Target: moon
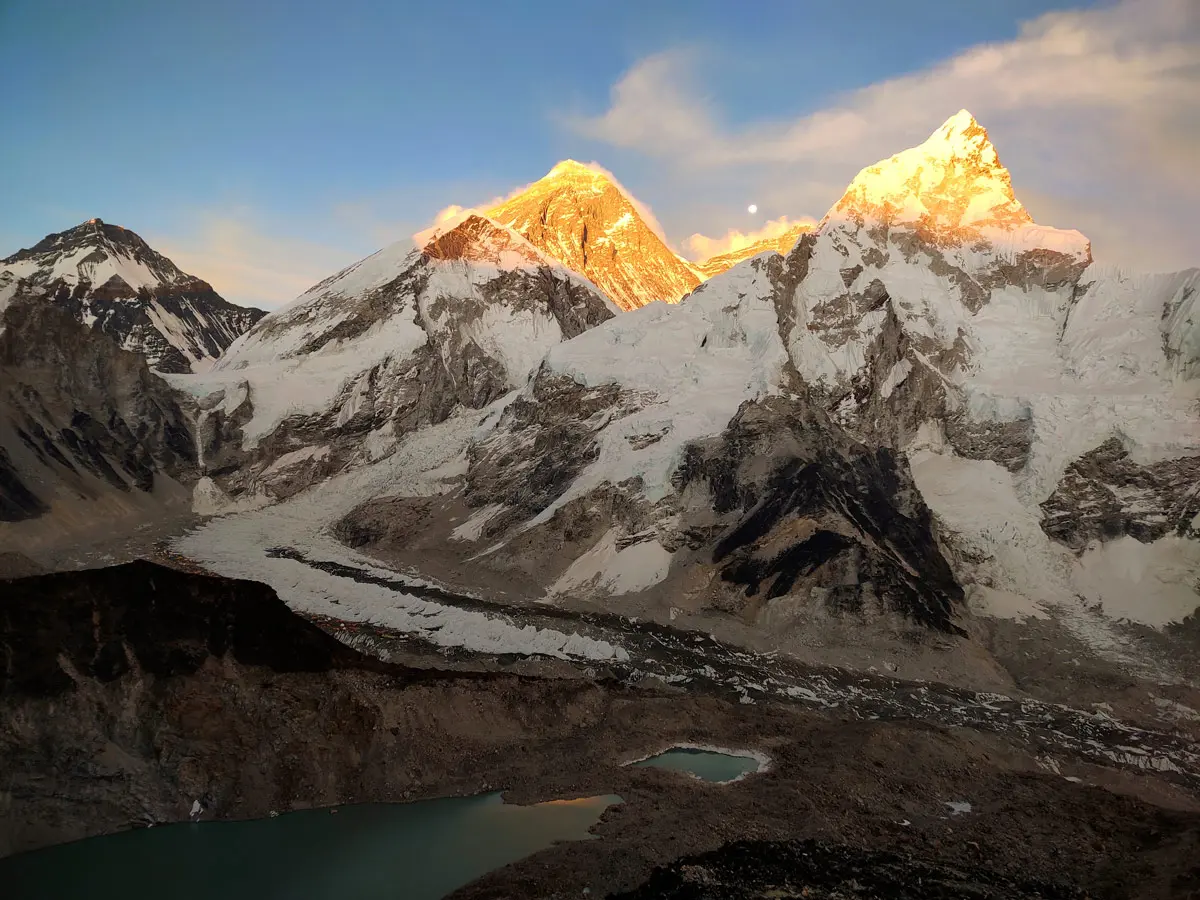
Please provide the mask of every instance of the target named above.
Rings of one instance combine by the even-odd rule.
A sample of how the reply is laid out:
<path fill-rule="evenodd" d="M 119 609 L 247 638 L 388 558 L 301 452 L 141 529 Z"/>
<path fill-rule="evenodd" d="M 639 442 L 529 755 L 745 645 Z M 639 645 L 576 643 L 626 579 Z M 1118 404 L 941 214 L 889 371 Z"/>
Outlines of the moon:
<path fill-rule="evenodd" d="M 753 214 L 757 213 L 758 209 L 757 205 L 753 204 L 750 204 L 747 209 L 748 213 Z"/>

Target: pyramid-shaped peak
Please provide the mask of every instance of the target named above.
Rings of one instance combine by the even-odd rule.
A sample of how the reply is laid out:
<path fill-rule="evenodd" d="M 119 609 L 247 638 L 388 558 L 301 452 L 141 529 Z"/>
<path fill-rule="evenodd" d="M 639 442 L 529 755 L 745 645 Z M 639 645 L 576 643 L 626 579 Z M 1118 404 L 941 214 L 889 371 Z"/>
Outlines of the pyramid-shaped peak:
<path fill-rule="evenodd" d="M 158 281 L 172 281 L 184 275 L 169 260 L 159 255 L 136 233 L 120 226 L 109 224 L 98 218 L 92 218 L 84 221 L 66 230 L 46 235 L 41 241 L 8 257 L 0 260 L 0 264 L 9 264 L 21 261 L 44 257 L 48 254 L 65 254 L 73 251 L 120 255 L 147 264 L 154 272 Z"/>
<path fill-rule="evenodd" d="M 598 166 L 569 159 L 558 163 L 547 175 L 523 191 L 484 211 L 488 217 L 518 233 L 541 253 L 589 279 L 623 309 L 633 309 L 658 300 L 675 302 L 698 285 L 702 276 L 665 244 L 650 212 L 622 188 L 615 178 Z"/>
<path fill-rule="evenodd" d="M 891 225 L 907 223 L 920 226 L 921 231 L 939 236 L 938 242 L 962 243 L 977 238 L 981 227 L 994 227 L 1006 230 L 1032 223 L 1032 219 L 1013 193 L 1010 174 L 1000 161 L 986 131 L 965 108 L 946 120 L 924 143 L 861 170 L 829 215 L 833 220 L 848 217 L 861 223 L 871 219 Z"/>
<path fill-rule="evenodd" d="M 93 217 L 59 234 L 64 237 L 68 236 L 85 239 L 91 239 L 106 238 L 123 243 L 128 242 L 144 243 L 140 236 L 126 228 L 106 222 L 98 217 Z"/>

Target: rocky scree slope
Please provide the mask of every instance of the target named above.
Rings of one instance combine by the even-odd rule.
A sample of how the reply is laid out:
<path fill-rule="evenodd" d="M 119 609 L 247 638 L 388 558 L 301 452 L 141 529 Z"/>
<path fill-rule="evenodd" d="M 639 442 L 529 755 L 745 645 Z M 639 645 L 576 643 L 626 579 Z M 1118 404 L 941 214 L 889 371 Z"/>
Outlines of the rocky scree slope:
<path fill-rule="evenodd" d="M 844 611 L 869 617 L 896 612 L 950 630 L 963 584 L 972 607 L 991 615 L 1040 615 L 1053 608 L 1090 640 L 1080 598 L 1110 614 L 1161 627 L 1200 606 L 1200 497 L 1191 478 L 1199 455 L 1197 271 L 1133 277 L 1097 269 L 1083 235 L 1035 224 L 1020 202 L 984 128 L 962 110 L 922 144 L 863 170 L 818 226 L 787 254 L 751 258 L 700 286 L 681 305 L 639 308 L 551 349 L 532 380 L 471 442 L 465 490 L 445 506 L 466 501 L 471 517 L 443 536 L 478 565 L 513 571 L 555 595 L 602 599 L 657 590 L 677 606 L 723 610 L 757 623 L 793 623 Z M 358 513 L 359 526 L 372 520 L 370 504 Z"/>
<path fill-rule="evenodd" d="M 0 535 L 8 546 L 20 546 L 19 523 L 55 516 L 70 518 L 95 501 L 104 501 L 110 515 L 119 507 L 138 504 L 141 497 L 176 498 L 186 509 L 187 497 L 181 486 L 196 479 L 196 459 L 189 418 L 189 401 L 151 372 L 142 356 L 120 348 L 102 333 L 77 323 L 68 312 L 37 297 L 16 298 L 0 315 Z"/>
<path fill-rule="evenodd" d="M 374 461 L 391 452 L 401 435 L 444 420 L 458 407 L 479 409 L 522 387 L 548 348 L 612 317 L 618 311 L 592 284 L 549 258 L 511 230 L 473 211 L 446 223 L 417 250 L 406 243 L 393 244 L 315 286 L 290 305 L 266 317 L 233 344 L 209 374 L 174 377 L 174 383 L 198 397 L 197 455 L 204 474 L 197 491 L 198 508 L 209 511 L 282 499 L 349 464 Z"/>
<path fill-rule="evenodd" d="M 143 355 L 152 368 L 165 372 L 186 372 L 205 369 L 239 336 L 265 314 L 262 310 L 237 306 L 224 300 L 205 282 L 178 269 L 172 261 L 151 248 L 141 237 L 127 229 L 92 219 L 66 231 L 49 235 L 36 245 L 0 260 L 0 310 L 17 294 L 40 295 L 71 314 L 76 320 L 112 337 L 121 347 Z"/>
<path fill-rule="evenodd" d="M 654 301 L 677 302 L 703 280 L 704 276 L 669 248 L 643 217 L 636 205 L 604 171 L 567 159 L 523 192 L 486 211 L 489 217 L 515 230 L 546 255 L 590 280 L 622 310 L 636 309 Z"/>

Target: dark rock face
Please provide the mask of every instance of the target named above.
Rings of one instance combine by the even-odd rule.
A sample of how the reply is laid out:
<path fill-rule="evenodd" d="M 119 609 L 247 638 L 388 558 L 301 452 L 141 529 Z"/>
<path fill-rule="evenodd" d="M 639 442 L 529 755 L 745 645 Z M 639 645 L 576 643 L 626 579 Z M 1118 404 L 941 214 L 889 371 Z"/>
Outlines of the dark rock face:
<path fill-rule="evenodd" d="M 935 540 L 931 513 L 922 501 L 902 457 L 887 448 L 872 449 L 851 439 L 816 406 L 774 398 L 744 405 L 721 437 L 692 445 L 676 476 L 676 488 L 706 485 L 723 531 L 694 524 L 686 530 L 692 545 L 699 549 L 715 539 L 712 555 L 726 581 L 744 586 L 748 598 L 761 593 L 766 601 L 805 589 L 835 611 L 861 611 L 870 599 L 925 625 L 948 632 L 959 631 L 952 619 L 963 594 Z"/>
<path fill-rule="evenodd" d="M 141 354 L 155 370 L 171 373 L 192 372 L 192 363 L 177 344 L 182 343 L 195 357 L 215 359 L 242 333 L 267 313 L 262 310 L 237 306 L 226 301 L 204 282 L 195 278 L 194 282 L 136 291 L 134 297 L 90 296 L 88 310 L 95 319 L 92 327 L 108 335 L 124 348 Z M 55 301 L 78 321 L 84 321 L 82 295 L 78 288 L 64 297 L 62 288 L 55 292 Z M 147 311 L 152 303 L 177 323 L 177 334 L 164 334 Z"/>
<path fill-rule="evenodd" d="M 50 498 L 63 486 L 85 492 L 87 476 L 119 491 L 153 491 L 158 473 L 185 481 L 195 476 L 195 446 L 185 408 L 187 401 L 149 371 L 144 359 L 120 348 L 102 334 L 79 325 L 67 313 L 33 299 L 16 301 L 4 311 L 0 350 L 0 522 L 33 518 L 47 511 Z"/>
<path fill-rule="evenodd" d="M 7 452 L 0 446 L 0 521 L 17 521 L 36 517 L 47 511 L 48 507 L 24 484 Z"/>
<path fill-rule="evenodd" d="M 192 360 L 215 359 L 241 334 L 264 316 L 266 311 L 233 305 L 218 295 L 209 284 L 178 269 L 172 261 L 153 250 L 142 238 L 130 230 L 94 219 L 64 232 L 49 235 L 34 246 L 0 261 L 0 288 L 20 277 L 19 289 L 54 303 L 77 321 L 107 335 L 125 349 L 141 354 L 153 368 L 165 372 L 191 372 Z M 90 272 L 111 258 L 134 267 L 142 276 L 153 280 L 153 284 L 130 285 L 119 274 L 95 284 Z"/>
<path fill-rule="evenodd" d="M 1070 885 L 1036 882 L 970 864 L 952 866 L 900 854 L 808 840 L 788 842 L 737 841 L 709 853 L 683 858 L 666 867 L 657 868 L 649 880 L 633 891 L 612 896 L 612 900 L 647 900 L 651 898 L 699 900 L 765 900 L 769 898 L 810 898 L 814 900 L 840 900 L 851 897 L 875 900 L 957 900 L 968 896 L 980 900 L 1065 900 L 1092 896 Z"/>
<path fill-rule="evenodd" d="M 466 499 L 472 508 L 499 503 L 512 508 L 505 520 L 489 523 L 495 532 L 514 520 L 535 516 L 560 497 L 598 454 L 596 435 L 607 419 L 600 415 L 623 402 L 616 385 L 588 389 L 571 379 L 541 371 L 534 379 L 532 395 L 519 397 L 502 412 L 502 420 L 491 437 L 470 447 Z"/>
<path fill-rule="evenodd" d="M 373 662 L 292 613 L 268 587 L 252 582 L 199 578 L 168 568 L 141 561 L 91 572 L 85 578 L 76 573 L 57 573 L 6 582 L 0 602 L 0 695 L 51 696 L 78 689 L 78 677 L 109 683 L 132 671 L 159 677 L 193 675 L 208 659 L 229 656 L 240 664 L 266 667 L 277 672 L 320 672 L 339 667 L 378 668 Z"/>
<path fill-rule="evenodd" d="M 1200 457 L 1183 457 L 1143 466 L 1133 463 L 1119 440 L 1114 437 L 1072 463 L 1050 497 L 1041 504 L 1043 530 L 1054 539 L 1074 549 L 1082 549 L 1092 540 L 1108 541 L 1127 535 L 1145 543 L 1172 533 L 1187 534 L 1194 518 L 1200 514 Z"/>
<path fill-rule="evenodd" d="M 415 746 L 416 723 L 453 707 L 454 684 L 489 684 L 490 676 L 449 676 L 388 665 L 354 651 L 295 614 L 265 585 L 190 574 L 139 561 L 125 566 L 0 581 L 0 767 L 5 773 L 5 815 L 0 817 L 0 854 L 133 826 L 185 819 L 194 800 L 200 799 L 206 816 L 253 815 L 310 804 L 402 799 L 401 793 L 421 784 L 412 774 L 440 756 L 459 778 L 472 771 L 467 754 L 449 752 L 444 738 L 428 751 Z M 531 697 L 514 700 L 518 706 L 537 702 Z"/>
<path fill-rule="evenodd" d="M 1005 422 L 975 422 L 958 413 L 947 417 L 945 421 L 945 431 L 947 439 L 956 452 L 965 458 L 981 460 L 986 459 L 994 461 L 1014 473 L 1024 468 L 1028 461 L 1032 444 L 1033 426 L 1031 417 Z"/>

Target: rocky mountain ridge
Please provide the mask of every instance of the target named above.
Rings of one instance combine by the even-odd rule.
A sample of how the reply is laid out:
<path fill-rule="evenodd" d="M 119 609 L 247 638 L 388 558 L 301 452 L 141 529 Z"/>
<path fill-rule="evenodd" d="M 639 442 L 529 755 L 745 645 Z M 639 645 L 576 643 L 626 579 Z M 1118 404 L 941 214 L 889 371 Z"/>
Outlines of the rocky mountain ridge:
<path fill-rule="evenodd" d="M 1200 608 L 1194 574 L 1200 570 L 1200 497 L 1187 485 L 1200 453 L 1196 373 L 1198 271 L 1135 279 L 1096 270 L 1083 235 L 1035 224 L 1012 191 L 1011 179 L 982 127 L 963 110 L 917 147 L 864 169 L 813 233 L 803 235 L 787 256 L 759 256 L 706 281 L 679 307 L 657 305 L 633 311 L 552 348 L 528 385 L 471 437 L 464 486 L 392 539 L 460 547 L 470 563 L 543 588 L 548 599 L 590 596 L 604 604 L 649 603 L 652 610 L 725 612 L 757 626 L 802 629 L 845 614 L 880 623 L 893 614 L 952 630 L 967 607 L 989 615 L 1060 616 L 1082 641 L 1104 644 L 1106 626 L 1078 603 L 1079 596 L 1113 616 L 1160 627 Z M 460 515 L 464 503 L 470 518 L 442 531 L 438 516 Z M 1152 588 L 1135 573 L 1149 565 L 1161 574 Z M 361 526 L 374 516 L 370 502 L 355 516 Z M 916 594 L 904 579 L 918 571 Z M 1064 531 L 1067 520 L 1093 523 Z"/>
<path fill-rule="evenodd" d="M 236 306 L 224 300 L 205 281 L 183 272 L 132 231 L 94 218 L 66 231 L 49 235 L 36 245 L 0 260 L 0 310 L 16 296 L 40 296 L 69 312 L 77 320 L 111 337 L 123 348 L 141 354 L 154 369 L 166 372 L 185 372 L 206 368 L 241 334 L 265 314 L 262 310 Z"/>
<path fill-rule="evenodd" d="M 737 249 L 714 255 L 692 264 L 707 279 L 722 273 L 738 263 L 763 253 L 772 251 L 786 255 L 795 245 L 801 236 L 814 230 L 816 226 L 802 222 L 791 225 L 777 235 L 760 238 Z"/>
<path fill-rule="evenodd" d="M 392 452 L 398 439 L 413 430 L 443 421 L 457 408 L 479 409 L 520 387 L 548 348 L 612 317 L 618 310 L 593 285 L 540 252 L 514 231 L 472 211 L 442 225 L 419 250 L 398 242 L 320 283 L 292 304 L 267 316 L 234 343 L 207 376 L 172 378 L 200 402 L 197 424 L 198 456 L 206 475 L 201 485 L 212 503 L 265 502 L 285 496 L 347 464 L 369 462 Z"/>
<path fill-rule="evenodd" d="M 379 653 L 372 628 L 334 638 L 263 585 L 139 563 L 0 582 L 0 761 L 7 776 L 7 815 L 0 818 L 0 870 L 14 897 L 44 895 L 46 856 L 12 854 L 91 836 L 199 819 L 206 823 L 306 811 L 325 820 L 343 804 L 399 802 L 506 790 L 509 802 L 530 803 L 612 793 L 623 800 L 596 824 L 593 841 L 557 843 L 455 892 L 466 897 L 582 895 L 775 897 L 782 883 L 813 896 L 842 897 L 866 884 L 885 894 L 946 896 L 1178 896 L 1196 882 L 1197 804 L 1181 785 L 1194 782 L 1194 755 L 1177 735 L 1121 729 L 1116 721 L 1072 709 L 830 670 L 802 672 L 803 683 L 832 698 L 823 708 L 813 690 L 749 704 L 727 699 L 700 678 L 684 687 L 591 673 L 480 670 L 440 657 L 388 662 L 345 645 L 348 639 Z M 674 743 L 744 748 L 771 762 L 730 789 L 631 762 Z M 656 628 L 644 644 L 698 674 L 727 647 L 667 628 Z M 1123 743 L 1154 759 L 1177 759 L 1187 770 L 1139 774 L 1134 762 L 1103 761 Z M 728 844 L 751 833 L 757 842 Z"/>

